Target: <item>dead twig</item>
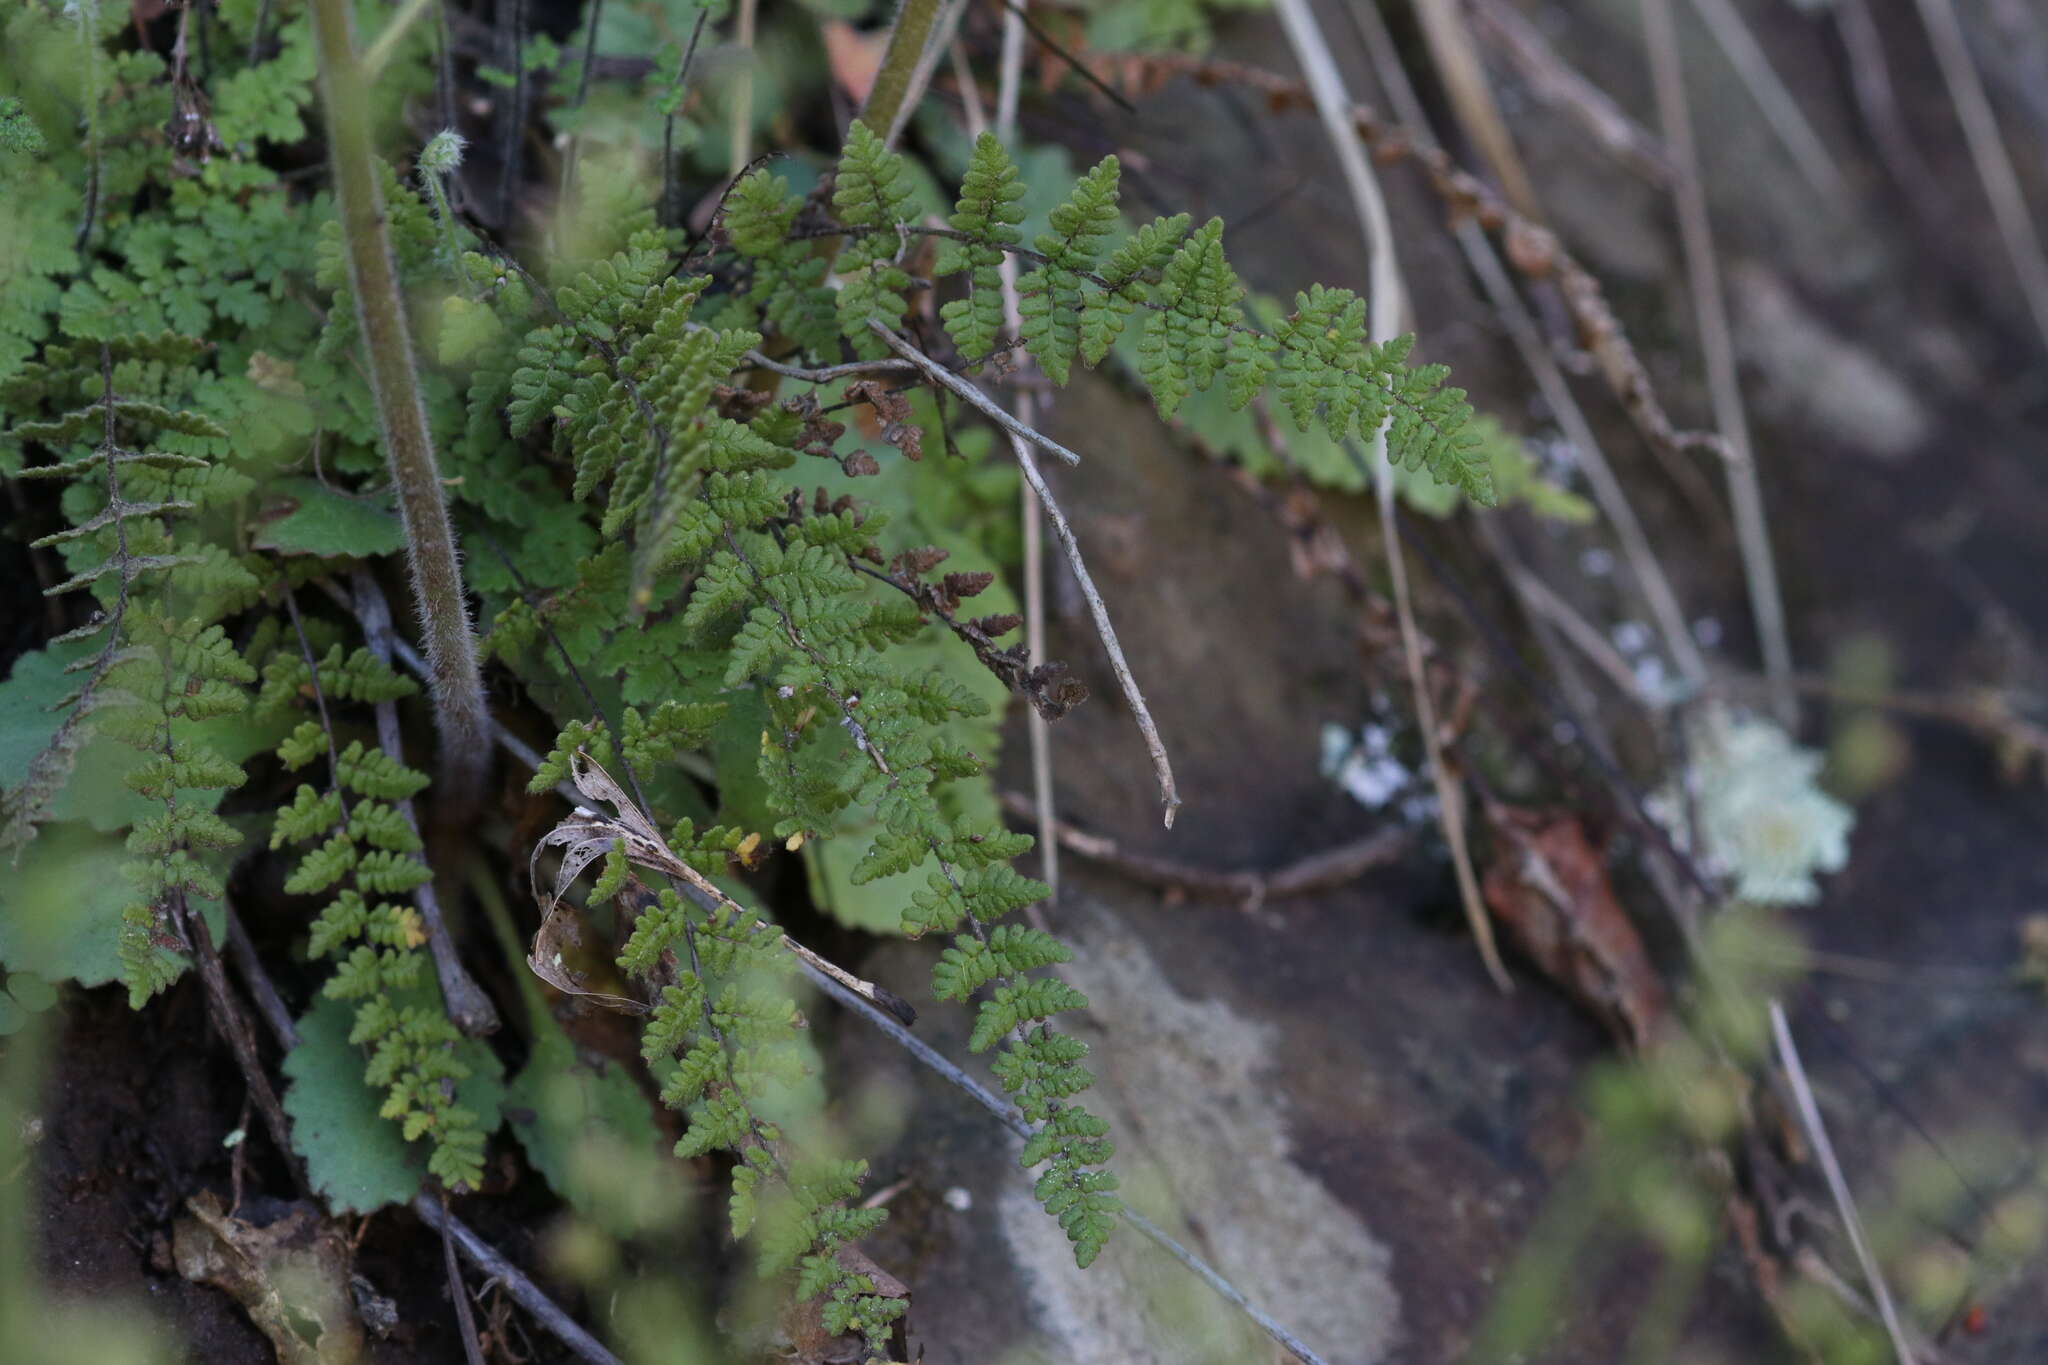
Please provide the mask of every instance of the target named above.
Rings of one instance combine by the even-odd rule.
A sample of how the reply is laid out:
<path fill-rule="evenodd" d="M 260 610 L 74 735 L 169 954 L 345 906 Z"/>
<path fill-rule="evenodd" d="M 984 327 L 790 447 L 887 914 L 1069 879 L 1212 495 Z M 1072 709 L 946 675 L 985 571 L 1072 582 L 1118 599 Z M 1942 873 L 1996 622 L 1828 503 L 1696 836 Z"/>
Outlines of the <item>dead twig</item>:
<path fill-rule="evenodd" d="M 1899 1365 L 1914 1365 L 1916 1357 L 1905 1340 L 1903 1327 L 1881 1270 L 1868 1245 L 1848 1184 L 1834 1151 L 1780 1002 L 1773 999 L 1768 1005 L 1774 1040 L 1797 1110 L 1878 1309 Z"/>
<path fill-rule="evenodd" d="M 1607 93 L 1562 59 L 1539 29 L 1518 10 L 1500 0 L 1480 0 L 1469 8 L 1475 34 L 1513 67 L 1530 93 L 1547 106 L 1560 110 L 1591 137 L 1596 145 L 1634 173 L 1656 185 L 1669 186 L 1675 174 L 1662 142 L 1628 115 Z M 1403 122 L 1414 122 L 1404 113 Z"/>
<path fill-rule="evenodd" d="M 494 1004 L 464 968 L 445 921 L 431 878 L 411 893 L 424 925 L 449 1018 L 466 1037 L 481 1037 L 497 1031 L 501 1023 Z M 350 575 L 353 594 L 350 602 L 363 631 L 367 647 L 387 668 L 391 664 L 395 636 L 388 602 L 368 570 L 359 567 Z M 393 759 L 403 761 L 403 743 L 395 701 L 378 702 L 374 709 L 379 744 Z M 392 803 L 417 837 L 421 831 L 413 799 L 404 798 Z"/>
<path fill-rule="evenodd" d="M 1675 195 L 1684 252 L 1717 426 L 1734 457 L 1723 464 L 1739 549 L 1766 673 L 1772 682 L 1772 708 L 1779 722 L 1791 730 L 1797 723 L 1797 708 L 1788 685 L 1792 661 L 1785 615 L 1739 382 L 1709 213 L 1697 155 L 1670 0 L 1643 0 L 1645 40 L 1664 137 L 1678 171 Z"/>
<path fill-rule="evenodd" d="M 1984 189 L 2037 328 L 2048 343 L 2048 257 L 2025 203 L 2021 187 L 1951 0 L 1916 0 L 1933 50 L 1962 127 L 1980 181 Z"/>
<path fill-rule="evenodd" d="M 1150 755 L 1164 808 L 1164 823 L 1169 829 L 1182 802 L 1173 778 L 1169 757 L 1120 645 L 1106 607 L 1087 568 L 1074 532 L 1055 500 L 1026 444 L 1019 442 L 1012 447 L 1025 478 L 1038 497 L 1066 553 L 1112 667 Z M 878 321 L 871 319 L 869 325 L 886 343 L 941 384 L 967 398 L 973 405 L 995 417 L 1012 435 L 1061 454 L 1066 449 L 1017 422 L 967 382 L 956 377 Z M 1066 452 L 1069 463 L 1078 463 L 1078 457 Z"/>
<path fill-rule="evenodd" d="M 1085 831 L 1065 821 L 1053 822 L 1053 842 L 1093 862 L 1099 863 L 1141 884 L 1176 893 L 1230 899 L 1250 910 L 1272 900 L 1311 894 L 1344 886 L 1368 871 L 1395 861 L 1414 844 L 1413 831 L 1395 827 L 1328 849 L 1270 871 L 1213 869 L 1128 851 L 1112 839 Z M 1019 792 L 1001 793 L 1003 809 L 1016 818 L 1032 821 L 1043 831 L 1035 801 Z"/>

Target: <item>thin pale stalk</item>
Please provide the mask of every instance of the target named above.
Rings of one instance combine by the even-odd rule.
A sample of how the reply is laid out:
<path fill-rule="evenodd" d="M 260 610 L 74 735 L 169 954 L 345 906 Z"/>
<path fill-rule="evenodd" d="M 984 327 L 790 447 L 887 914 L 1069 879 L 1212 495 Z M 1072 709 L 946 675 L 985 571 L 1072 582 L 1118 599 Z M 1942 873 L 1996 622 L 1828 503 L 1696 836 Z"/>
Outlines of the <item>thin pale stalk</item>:
<path fill-rule="evenodd" d="M 1500 181 L 1505 198 L 1521 213 L 1539 221 L 1543 216 L 1539 199 L 1492 91 L 1469 26 L 1470 20 L 1459 0 L 1417 0 L 1414 6 L 1432 62 L 1448 93 L 1458 119 Z"/>
<path fill-rule="evenodd" d="M 1308 0 L 1276 0 L 1276 6 L 1340 165 L 1364 234 L 1370 262 L 1370 333 L 1375 344 L 1396 336 L 1404 292 L 1386 204 L 1351 117 L 1352 103 Z M 1450 853 L 1467 921 L 1490 977 L 1504 993 L 1513 985 L 1501 960 L 1471 861 L 1465 830 L 1461 792 L 1450 773 L 1425 672 L 1395 511 L 1392 479 L 1386 451 L 1386 422 L 1375 428 L 1368 455 L 1410 684 L 1415 696 L 1417 716 L 1440 808 L 1440 819 Z"/>
<path fill-rule="evenodd" d="M 1027 653 L 1034 665 L 1042 665 L 1048 658 L 1043 509 L 1036 490 L 1027 483 L 1020 490 L 1020 514 L 1023 549 L 1024 597 Z M 1005 12 L 999 79 L 997 136 L 1008 146 L 1014 142 L 1020 93 L 1026 20 L 1023 7 L 1029 0 L 1020 0 Z M 1050 721 L 1034 707 L 1027 710 L 1027 732 L 1032 766 L 1035 807 L 1040 831 L 1056 829 L 1054 766 Z M 999 266 L 1006 326 L 1012 337 L 1022 336 L 1017 258 L 1006 254 Z M 1060 893 L 1059 840 L 1042 834 L 1040 860 L 1052 902 L 1057 904 Z M 1036 397 L 1028 388 L 1019 394 L 1019 410 L 1026 425 L 1035 424 Z"/>
<path fill-rule="evenodd" d="M 736 18 L 735 45 L 743 57 L 734 79 L 730 115 L 731 121 L 729 151 L 730 174 L 737 177 L 745 170 L 752 155 L 751 150 L 754 94 L 754 54 L 758 0 L 739 0 Z"/>
<path fill-rule="evenodd" d="M 1784 609 L 1737 371 L 1732 338 L 1720 282 L 1715 245 L 1699 163 L 1670 0 L 1642 0 L 1646 44 L 1662 129 L 1677 172 L 1675 195 L 1682 239 L 1717 426 L 1734 457 L 1722 463 L 1745 577 L 1767 677 L 1773 681 L 1772 710 L 1787 729 L 1797 723 L 1797 704 L 1788 684 L 1793 666 Z"/>
<path fill-rule="evenodd" d="M 2048 343 L 2048 257 L 2025 203 L 2023 193 L 1981 79 L 1950 0 L 1916 0 L 1933 50 L 1965 135 L 1978 176 L 1989 199 L 2007 251 L 2011 259 L 2038 330 Z"/>
<path fill-rule="evenodd" d="M 431 673 L 444 797 L 458 814 L 478 801 L 488 760 L 490 725 L 455 541 L 415 372 L 409 325 L 389 241 L 371 134 L 367 84 L 356 56 L 351 9 L 346 0 L 311 0 L 345 254 L 388 461 L 406 535 L 414 598 Z"/>
<path fill-rule="evenodd" d="M 1048 832 L 1057 828 L 1051 724 L 1035 707 L 1027 708 L 1026 719 L 1037 827 L 1041 832 L 1038 849 L 1041 877 L 1050 890 L 1048 900 L 1057 905 L 1060 894 L 1060 842 Z M 1019 489 L 1026 651 L 1032 665 L 1043 665 L 1047 657 L 1043 510 L 1036 493 L 1027 482 Z M 1025 23 L 1020 5 L 1006 10 L 997 100 L 998 122 L 995 135 L 1008 147 L 1014 140 Z M 955 42 L 953 49 L 970 137 L 977 137 L 987 126 L 984 109 L 961 47 Z M 1015 257 L 1006 253 L 998 264 L 1005 324 L 1012 338 L 1021 335 L 1021 316 L 1017 287 L 1018 269 Z M 1020 421 L 1035 426 L 1036 394 L 1027 386 L 1018 393 Z M 1028 911 L 1041 929 L 1042 912 L 1035 906 Z"/>
<path fill-rule="evenodd" d="M 1800 1118 L 1821 1168 L 1851 1244 L 1870 1287 L 1899 1365 L 1913 1365 L 1916 1357 L 1908 1345 L 1892 1296 L 1866 1239 L 1848 1183 L 1834 1151 L 1780 1002 L 1774 999 L 1768 1003 L 1774 1039 Z"/>
<path fill-rule="evenodd" d="M 1691 686 L 1707 682 L 1705 662 L 1687 624 L 1685 615 L 1622 485 L 1526 303 L 1517 292 L 1486 232 L 1470 220 L 1461 220 L 1457 232 L 1459 243 L 1556 421 L 1573 448 L 1596 501 L 1614 533 L 1631 576 L 1643 596 L 1673 664 Z M 1419 99 L 1400 65 L 1394 44 L 1377 10 L 1369 5 L 1349 8 L 1391 105 L 1412 136 L 1434 146 L 1434 137 Z"/>
<path fill-rule="evenodd" d="M 1027 482 L 1020 490 L 1026 644 L 1028 657 L 1033 666 L 1043 665 L 1048 658 L 1043 506 L 1035 489 Z M 1055 829 L 1054 766 L 1050 721 L 1035 707 L 1027 707 L 1026 716 L 1036 812 L 1040 830 Z M 1040 842 L 1040 867 L 1050 892 L 1048 899 L 1057 905 L 1060 893 L 1059 845 L 1057 840 L 1046 836 Z M 1029 392 L 1019 395 L 1019 411 L 1027 422 L 1034 417 L 1034 398 Z M 1006 307 L 1015 301 L 1013 264 L 1005 280 Z M 1013 436 L 1013 454 L 1021 463 L 1027 453 Z"/>
<path fill-rule="evenodd" d="M 361 63 L 364 79 L 371 84 L 375 83 L 399 44 L 425 12 L 430 0 L 406 0 L 405 4 L 386 24 L 362 55 Z"/>
<path fill-rule="evenodd" d="M 1690 0 L 1693 7 L 1808 184 L 1828 198 L 1842 200 L 1850 192 L 1839 167 L 1731 0 Z"/>
<path fill-rule="evenodd" d="M 884 146 L 894 148 L 924 93 L 943 53 L 952 46 L 967 0 L 945 0 L 940 15 L 912 73 L 909 94 L 899 105 L 889 126 L 883 133 Z"/>
<path fill-rule="evenodd" d="M 1014 129 L 1016 123 L 1027 34 L 1024 14 L 1021 6 L 1005 9 L 1000 56 L 996 127 L 1007 131 Z"/>

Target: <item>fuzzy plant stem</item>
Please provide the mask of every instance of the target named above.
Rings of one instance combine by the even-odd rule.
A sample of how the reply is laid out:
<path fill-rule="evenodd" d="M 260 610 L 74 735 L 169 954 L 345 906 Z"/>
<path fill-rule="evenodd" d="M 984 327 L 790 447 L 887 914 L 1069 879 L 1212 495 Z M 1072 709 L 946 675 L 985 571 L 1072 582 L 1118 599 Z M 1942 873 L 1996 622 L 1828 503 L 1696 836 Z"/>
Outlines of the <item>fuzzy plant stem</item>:
<path fill-rule="evenodd" d="M 348 0 L 311 0 L 338 205 L 350 278 L 388 461 L 406 535 L 411 579 L 432 681 L 444 798 L 460 810 L 478 799 L 489 754 L 490 725 L 454 537 L 413 364 L 413 347 L 387 231 L 371 136 L 368 89 L 355 50 Z"/>
<path fill-rule="evenodd" d="M 878 72 L 859 117 L 871 129 L 883 134 L 898 127 L 899 113 L 914 102 L 918 72 L 927 71 L 922 59 L 945 4 L 944 0 L 903 0 L 891 29 L 889 41 Z"/>

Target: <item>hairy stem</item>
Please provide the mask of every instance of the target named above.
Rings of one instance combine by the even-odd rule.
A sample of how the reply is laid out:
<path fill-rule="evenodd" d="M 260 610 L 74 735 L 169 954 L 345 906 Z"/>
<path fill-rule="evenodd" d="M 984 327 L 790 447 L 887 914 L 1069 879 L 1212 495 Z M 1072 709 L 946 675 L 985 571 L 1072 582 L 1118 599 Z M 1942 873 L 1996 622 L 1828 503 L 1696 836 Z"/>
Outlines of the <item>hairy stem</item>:
<path fill-rule="evenodd" d="M 352 288 L 389 464 L 406 535 L 411 579 L 431 673 L 444 796 L 462 810 L 478 799 L 489 755 L 489 720 L 454 537 L 415 373 L 409 328 L 388 237 L 371 136 L 367 83 L 356 55 L 348 0 L 314 0 L 311 5 L 332 154 L 334 179 Z"/>
<path fill-rule="evenodd" d="M 914 101 L 913 91 L 923 55 L 944 5 L 944 0 L 903 0 L 893 25 L 882 63 L 859 118 L 880 135 L 887 135 L 898 125 L 899 113 Z"/>

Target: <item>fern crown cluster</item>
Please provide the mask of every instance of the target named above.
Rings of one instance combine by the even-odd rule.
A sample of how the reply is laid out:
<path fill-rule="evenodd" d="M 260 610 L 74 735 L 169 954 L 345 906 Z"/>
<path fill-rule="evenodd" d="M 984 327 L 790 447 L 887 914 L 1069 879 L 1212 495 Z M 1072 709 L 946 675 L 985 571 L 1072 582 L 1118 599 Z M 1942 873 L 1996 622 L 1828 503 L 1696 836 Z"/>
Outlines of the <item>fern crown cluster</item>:
<path fill-rule="evenodd" d="M 845 1254 L 884 1217 L 857 1204 L 866 1165 L 817 1134 L 798 1099 L 815 1079 L 790 954 L 738 880 L 777 853 L 800 861 L 820 904 L 869 926 L 938 939 L 931 993 L 973 1013 L 968 1042 L 1031 1128 L 1020 1159 L 1084 1267 L 1101 1252 L 1121 1212 L 1107 1124 L 1086 1109 L 1088 1047 L 1060 1024 L 1089 1002 L 1057 973 L 1069 948 L 1015 917 L 1048 891 L 1012 866 L 1033 841 L 1002 826 L 987 771 L 1006 689 L 1056 715 L 1082 693 L 1001 640 L 1019 627 L 1001 584 L 1015 476 L 978 431 L 954 431 L 938 393 L 894 388 L 881 330 L 918 336 L 968 375 L 1020 350 L 1058 385 L 1122 352 L 1168 419 L 1213 390 L 1236 409 L 1269 402 L 1338 443 L 1387 431 L 1393 457 L 1481 504 L 1495 496 L 1463 396 L 1436 366 L 1409 366 L 1407 340 L 1372 344 L 1357 296 L 1316 287 L 1265 324 L 1225 256 L 1223 224 L 1180 215 L 1126 227 L 1115 157 L 1092 167 L 1028 235 L 1024 176 L 994 137 L 974 143 L 947 228 L 926 228 L 911 166 L 857 121 L 825 189 L 806 197 L 764 169 L 732 187 L 705 258 L 593 166 L 583 250 L 533 275 L 454 220 L 443 181 L 460 166 L 457 140 L 433 141 L 413 183 L 382 169 L 387 228 L 420 343 L 422 386 L 497 667 L 559 727 L 533 789 L 622 773 L 606 790 L 618 827 L 586 832 L 599 875 L 576 913 L 608 926 L 663 1100 L 687 1120 L 677 1153 L 730 1164 L 730 1229 L 879 1358 L 903 1309 Z M 417 892 L 432 880 L 407 803 L 428 780 L 361 730 L 363 711 L 407 702 L 416 690 L 333 620 L 284 621 L 278 601 L 342 561 L 396 554 L 351 288 L 325 199 L 295 195 L 251 150 L 301 141 L 313 56 L 303 14 L 276 18 L 270 60 L 243 66 L 256 8 L 225 6 L 212 120 L 225 154 L 196 167 L 142 150 L 170 100 L 162 56 L 111 48 L 123 16 L 102 5 L 58 51 L 88 54 L 86 145 L 45 138 L 64 102 L 0 103 L 0 148 L 23 187 L 0 225 L 31 248 L 0 286 L 0 391 L 11 414 L 0 465 L 60 485 L 65 528 L 39 541 L 99 611 L 58 649 L 78 676 L 64 719 L 7 799 L 7 838 L 28 843 L 97 734 L 134 749 L 125 782 L 149 807 L 125 828 L 136 891 L 118 927 L 122 976 L 138 1006 L 173 981 L 213 925 L 243 829 L 266 828 L 288 894 L 309 898 L 308 955 L 327 961 L 320 996 L 349 1017 L 347 1070 L 445 1187 L 477 1187 L 498 1108 L 463 1099 L 481 1045 L 459 1042 L 433 986 Z M 793 396 L 768 379 L 764 355 L 811 379 Z M 1020 268 L 1015 336 L 1002 299 L 1005 261 Z M 11 16 L 5 36 L 46 45 L 47 33 Z M 307 1079 L 286 1100 L 296 1114 L 318 1095 Z"/>

